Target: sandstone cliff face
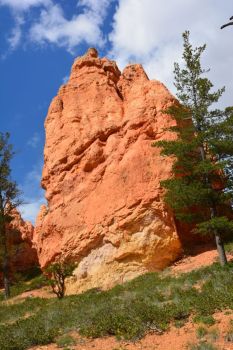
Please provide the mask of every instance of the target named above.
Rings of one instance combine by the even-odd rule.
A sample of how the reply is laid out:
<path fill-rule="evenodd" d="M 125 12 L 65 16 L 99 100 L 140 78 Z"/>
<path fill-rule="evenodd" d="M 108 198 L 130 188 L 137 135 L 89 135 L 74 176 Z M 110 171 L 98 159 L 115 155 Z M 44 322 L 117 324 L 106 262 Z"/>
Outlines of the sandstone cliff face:
<path fill-rule="evenodd" d="M 8 235 L 9 239 L 9 247 L 11 268 L 12 272 L 23 272 L 28 270 L 35 266 L 38 266 L 38 259 L 36 249 L 32 247 L 32 242 L 34 227 L 30 222 L 24 221 L 18 211 L 15 208 L 13 214 L 14 218 L 11 222 L 9 226 L 9 231 Z"/>
<path fill-rule="evenodd" d="M 105 58 L 99 59 L 94 49 L 90 49 L 87 54 L 74 62 L 70 78 L 67 84 L 61 87 L 58 94 L 51 103 L 45 123 L 46 139 L 42 185 L 46 192 L 48 207 L 42 207 L 37 219 L 34 239 L 42 268 L 60 257 L 80 262 L 68 292 L 75 292 L 94 287 L 106 288 L 134 277 L 147 271 L 158 270 L 168 265 L 177 258 L 181 251 L 181 247 L 172 215 L 164 205 L 160 181 L 170 176 L 172 161 L 159 155 L 159 149 L 150 147 L 153 141 L 173 137 L 165 128 L 175 124 L 171 117 L 160 112 L 174 102 L 174 98 L 162 83 L 149 80 L 141 65 L 130 65 L 121 73 L 114 62 Z"/>

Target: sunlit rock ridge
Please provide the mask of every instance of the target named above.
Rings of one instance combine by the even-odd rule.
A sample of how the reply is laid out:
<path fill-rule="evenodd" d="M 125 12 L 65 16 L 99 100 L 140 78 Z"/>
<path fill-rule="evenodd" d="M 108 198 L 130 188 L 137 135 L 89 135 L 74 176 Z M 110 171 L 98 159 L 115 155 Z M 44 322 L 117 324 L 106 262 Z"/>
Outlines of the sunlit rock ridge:
<path fill-rule="evenodd" d="M 128 65 L 121 74 L 115 62 L 105 58 L 99 58 L 96 49 L 89 49 L 85 55 L 76 59 L 73 65 L 69 81 L 61 87 L 57 95 L 51 103 L 45 123 L 46 139 L 44 154 L 44 165 L 42 179 L 42 185 L 46 192 L 48 207 L 43 206 L 37 218 L 34 236 L 34 241 L 42 268 L 60 258 L 79 262 L 74 278 L 68 287 L 68 292 L 73 293 L 95 287 L 106 288 L 133 278 L 148 271 L 155 271 L 167 266 L 181 254 L 181 245 L 172 214 L 163 202 L 164 192 L 160 185 L 160 181 L 171 176 L 172 159 L 161 157 L 159 150 L 151 146 L 153 141 L 172 138 L 172 133 L 164 129 L 176 123 L 170 116 L 161 112 L 176 101 L 163 84 L 155 80 L 149 80 L 142 66 L 138 64 Z"/>

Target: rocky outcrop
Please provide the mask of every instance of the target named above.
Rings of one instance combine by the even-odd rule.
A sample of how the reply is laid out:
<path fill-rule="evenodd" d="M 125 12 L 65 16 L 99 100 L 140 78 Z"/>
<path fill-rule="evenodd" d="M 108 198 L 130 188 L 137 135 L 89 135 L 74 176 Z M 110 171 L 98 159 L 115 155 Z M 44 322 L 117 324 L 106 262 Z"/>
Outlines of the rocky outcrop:
<path fill-rule="evenodd" d="M 24 221 L 18 211 L 15 208 L 13 212 L 13 219 L 10 223 L 7 234 L 8 238 L 9 251 L 10 259 L 11 270 L 14 274 L 14 272 L 22 272 L 27 271 L 34 267 L 39 265 L 38 260 L 37 253 L 36 249 L 32 247 L 32 241 L 34 229 L 33 225 L 29 221 Z"/>
<path fill-rule="evenodd" d="M 75 277 L 69 288 L 70 293 L 94 287 L 106 288 L 134 277 L 147 271 L 155 271 L 167 266 L 178 257 L 181 251 L 181 246 L 172 214 L 164 203 L 160 181 L 171 176 L 172 159 L 160 157 L 159 149 L 151 147 L 152 141 L 171 138 L 173 134 L 164 129 L 175 123 L 170 116 L 161 112 L 175 102 L 174 98 L 161 82 L 149 80 L 141 65 L 128 65 L 121 74 L 114 61 L 99 58 L 95 49 L 90 49 L 85 55 L 74 62 L 70 78 L 67 84 L 62 86 L 50 106 L 45 124 L 46 136 L 42 185 L 46 192 L 48 207 L 42 207 L 37 219 L 34 240 L 42 267 L 59 258 L 78 261 L 79 265 L 75 272 Z"/>

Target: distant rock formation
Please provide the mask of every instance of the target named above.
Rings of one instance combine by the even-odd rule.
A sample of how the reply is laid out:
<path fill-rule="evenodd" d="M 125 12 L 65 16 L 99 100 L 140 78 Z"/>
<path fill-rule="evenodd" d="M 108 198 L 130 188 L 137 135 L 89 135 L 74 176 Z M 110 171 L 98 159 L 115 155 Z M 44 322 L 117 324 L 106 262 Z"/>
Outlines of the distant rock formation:
<path fill-rule="evenodd" d="M 79 58 L 74 62 L 70 78 L 67 84 L 62 86 L 50 106 L 45 123 L 46 137 L 42 183 L 48 202 L 48 207 L 43 206 L 38 216 L 33 240 L 37 248 L 40 263 L 43 268 L 60 257 L 80 262 L 75 272 L 75 277 L 69 287 L 69 292 L 76 292 L 95 287 L 107 288 L 135 277 L 145 272 L 158 270 L 167 266 L 181 254 L 181 246 L 172 214 L 164 203 L 160 181 L 171 176 L 172 159 L 160 156 L 159 149 L 151 147 L 152 141 L 173 138 L 174 134 L 164 129 L 175 124 L 173 118 L 161 112 L 176 101 L 162 82 L 149 80 L 141 65 L 137 64 L 128 65 L 121 74 L 115 62 L 105 58 L 99 58 L 96 49 L 89 49 L 86 55 Z"/>
<path fill-rule="evenodd" d="M 32 247 L 32 241 L 34 228 L 32 224 L 28 221 L 24 221 L 18 211 L 15 208 L 13 213 L 13 219 L 10 223 L 8 229 L 7 227 L 8 233 L 8 241 L 10 260 L 10 269 L 13 277 L 15 273 L 24 272 L 28 271 L 34 267 L 39 265 L 36 249 Z"/>

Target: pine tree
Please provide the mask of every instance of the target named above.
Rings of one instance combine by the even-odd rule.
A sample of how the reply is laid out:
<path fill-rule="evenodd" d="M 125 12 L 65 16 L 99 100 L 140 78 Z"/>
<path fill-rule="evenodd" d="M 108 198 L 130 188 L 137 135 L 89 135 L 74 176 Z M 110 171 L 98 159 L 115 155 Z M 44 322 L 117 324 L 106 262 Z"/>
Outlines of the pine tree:
<path fill-rule="evenodd" d="M 0 249 L 2 266 L 3 280 L 4 284 L 5 298 L 8 298 L 10 295 L 10 286 L 9 277 L 10 261 L 8 236 L 9 230 L 9 224 L 12 219 L 12 213 L 13 209 L 17 207 L 21 202 L 19 198 L 20 192 L 15 182 L 11 180 L 11 174 L 10 161 L 14 155 L 13 148 L 11 144 L 9 144 L 9 135 L 7 132 L 6 134 L 0 133 Z"/>
<path fill-rule="evenodd" d="M 175 160 L 173 166 L 173 177 L 162 182 L 161 185 L 166 189 L 165 200 L 173 210 L 176 218 L 182 222 L 188 222 L 195 226 L 194 231 L 201 234 L 214 234 L 221 265 L 227 264 L 227 260 L 223 243 L 223 234 L 233 232 L 233 221 L 228 219 L 227 211 L 232 212 L 231 207 L 233 193 L 233 107 L 229 107 L 224 110 L 214 109 L 212 105 L 216 103 L 224 92 L 224 88 L 212 92 L 213 85 L 206 75 L 209 70 L 204 70 L 201 65 L 201 57 L 207 45 L 193 48 L 189 38 L 189 31 L 183 33 L 184 45 L 183 55 L 184 67 L 180 67 L 176 62 L 174 66 L 175 85 L 179 102 L 165 111 L 176 119 L 176 126 L 169 129 L 177 135 L 173 141 L 163 141 L 155 142 L 152 146 L 161 147 L 161 155 L 174 156 Z"/>

